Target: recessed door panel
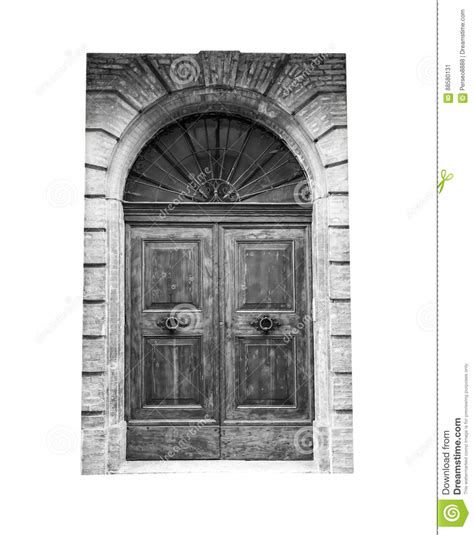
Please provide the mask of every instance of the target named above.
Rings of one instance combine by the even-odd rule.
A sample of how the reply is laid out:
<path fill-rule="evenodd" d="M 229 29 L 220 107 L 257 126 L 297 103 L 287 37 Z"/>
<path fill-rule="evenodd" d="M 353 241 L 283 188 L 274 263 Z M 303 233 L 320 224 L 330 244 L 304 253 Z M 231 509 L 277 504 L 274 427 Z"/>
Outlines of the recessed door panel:
<path fill-rule="evenodd" d="M 288 341 L 281 337 L 268 335 L 257 337 L 243 337 L 238 339 L 237 383 L 239 395 L 237 401 L 237 407 L 280 406 L 294 407 L 296 400 L 295 345 L 293 339 Z"/>
<path fill-rule="evenodd" d="M 144 368 L 144 405 L 149 407 L 154 406 L 194 406 L 198 408 L 203 407 L 201 376 L 203 369 L 200 338 L 184 337 L 145 337 L 144 342 L 144 352 L 143 356 Z"/>
<path fill-rule="evenodd" d="M 309 302 L 309 271 L 308 228 L 303 226 L 289 226 L 282 229 L 265 226 L 258 228 L 230 226 L 224 226 L 221 232 L 223 243 L 223 291 L 226 298 L 224 305 L 224 381 L 222 434 L 227 438 L 221 442 L 221 453 L 224 458 L 248 459 L 265 457 L 265 451 L 269 458 L 312 458 L 311 448 L 297 455 L 291 436 L 297 441 L 301 429 L 312 421 L 312 368 L 310 359 L 311 321 Z M 284 437 L 275 450 L 275 437 L 282 434 L 273 427 L 284 423 Z M 239 429 L 249 435 L 247 447 L 243 447 Z M 306 433 L 310 427 L 304 427 Z M 252 428 L 246 427 L 251 422 Z"/>
<path fill-rule="evenodd" d="M 129 433 L 133 440 L 128 441 L 127 450 L 129 458 L 149 459 L 156 455 L 162 456 L 169 450 L 178 436 L 182 446 L 172 457 L 176 459 L 187 459 L 200 448 L 204 448 L 195 458 L 215 458 L 219 456 L 219 441 L 215 431 L 219 416 L 218 393 L 218 374 L 216 294 L 214 261 L 215 247 L 212 227 L 154 226 L 148 227 L 131 227 L 127 229 L 130 252 L 128 261 L 130 306 L 127 313 L 129 357 L 128 366 L 128 421 Z M 161 446 L 152 445 L 160 437 Z M 201 431 L 185 433 L 194 429 Z M 139 445 L 138 436 L 144 444 Z"/>
<path fill-rule="evenodd" d="M 185 242 L 178 240 L 148 240 L 143 242 L 143 266 L 144 270 L 143 285 L 144 309 L 169 309 L 179 304 L 188 304 L 196 307 L 200 307 L 200 291 L 201 257 L 199 241 Z"/>
<path fill-rule="evenodd" d="M 309 225 L 293 222 L 275 228 L 269 223 L 250 226 L 242 223 L 134 225 L 127 226 L 128 306 L 126 314 L 127 330 L 127 418 L 128 424 L 127 457 L 131 459 L 312 459 L 312 386 L 309 254 Z"/>
<path fill-rule="evenodd" d="M 237 308 L 241 310 L 292 310 L 294 306 L 294 255 L 292 242 L 278 241 L 236 241 L 237 253 L 237 277 L 236 281 L 237 303 Z"/>

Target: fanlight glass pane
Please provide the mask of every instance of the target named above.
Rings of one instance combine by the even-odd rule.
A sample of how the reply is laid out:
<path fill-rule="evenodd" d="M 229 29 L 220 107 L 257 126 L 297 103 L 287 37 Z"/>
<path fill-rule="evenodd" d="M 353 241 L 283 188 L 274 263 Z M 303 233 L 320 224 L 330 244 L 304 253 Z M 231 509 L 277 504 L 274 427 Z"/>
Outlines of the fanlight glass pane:
<path fill-rule="evenodd" d="M 147 143 L 132 166 L 127 180 L 124 199 L 130 202 L 243 202 L 304 203 L 309 192 L 304 172 L 294 156 L 283 142 L 263 127 L 243 118 L 221 114 L 189 116 L 166 127 Z"/>

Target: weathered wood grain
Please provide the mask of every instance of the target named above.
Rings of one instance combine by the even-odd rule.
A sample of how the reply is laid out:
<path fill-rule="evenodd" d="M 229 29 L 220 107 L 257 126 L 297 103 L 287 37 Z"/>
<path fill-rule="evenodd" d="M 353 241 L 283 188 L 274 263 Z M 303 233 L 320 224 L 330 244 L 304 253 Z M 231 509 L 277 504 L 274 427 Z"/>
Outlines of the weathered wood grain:
<path fill-rule="evenodd" d="M 233 109 L 247 104 L 227 89 L 234 83 L 247 91 L 255 103 L 256 116 L 281 128 L 288 110 L 293 111 L 301 129 L 318 137 L 328 131 L 325 126 L 343 124 L 337 117 L 342 111 L 341 103 L 345 85 L 345 55 L 326 55 L 324 62 L 313 69 L 310 55 L 297 55 L 289 61 L 283 54 L 239 54 L 237 73 L 233 62 L 211 59 L 207 73 L 200 53 L 194 57 L 200 68 L 200 75 L 190 86 L 206 92 L 200 96 L 209 104 L 224 80 L 227 85 L 224 104 L 229 103 Z M 87 160 L 93 164 L 118 170 L 126 158 L 109 162 L 117 140 L 100 130 L 106 130 L 117 135 L 126 124 L 132 134 L 120 141 L 121 147 L 129 147 L 133 153 L 136 139 L 148 140 L 154 133 L 151 120 L 146 115 L 151 103 L 162 97 L 181 101 L 185 106 L 193 100 L 189 92 L 173 93 L 183 88 L 175 86 L 169 75 L 171 63 L 180 55 L 90 54 L 88 58 L 87 88 L 95 91 L 96 103 L 105 105 L 107 113 L 102 113 L 92 101 L 88 108 L 89 117 L 94 117 L 88 126 L 99 130 L 87 134 Z M 317 404 L 319 426 L 323 421 L 320 457 L 320 471 L 328 471 L 332 464 L 334 471 L 350 471 L 352 454 L 346 447 L 352 440 L 352 434 L 329 434 L 331 427 L 349 423 L 349 412 L 337 412 L 325 417 L 325 408 L 330 397 L 326 393 L 330 383 L 327 376 L 329 365 L 325 355 L 330 350 L 327 335 L 332 328 L 337 332 L 350 333 L 346 320 L 331 316 L 331 327 L 327 326 L 328 314 L 324 313 L 320 334 L 317 330 L 317 366 L 321 368 L 318 373 Z M 107 387 L 110 391 L 107 412 L 108 426 L 113 418 L 123 419 L 123 351 L 120 340 L 123 336 L 123 280 L 123 265 L 108 265 L 107 329 L 105 341 L 108 345 L 110 372 Z M 111 214 L 107 213 L 107 232 L 86 233 L 84 258 L 87 264 L 109 264 L 109 259 L 123 258 L 123 232 L 118 225 L 110 232 Z M 332 140 L 323 136 L 317 145 L 323 157 L 324 164 L 332 163 L 326 170 L 328 193 L 343 193 L 347 191 L 347 164 L 331 165 L 346 154 L 344 137 Z M 107 443 L 112 441 L 113 430 L 92 429 L 97 435 L 88 434 L 87 423 L 94 420 L 91 412 L 84 415 L 84 473 L 104 473 Z M 349 261 L 349 233 L 347 229 L 331 227 L 329 231 L 329 260 Z M 325 212 L 314 231 L 313 253 L 320 274 L 328 267 L 326 216 Z M 96 170 L 93 182 L 86 183 L 86 195 L 104 195 L 106 171 Z M 347 371 L 350 360 L 349 352 L 342 352 L 335 358 L 331 356 L 334 371 Z M 109 189 L 118 197 L 123 186 L 121 169 L 109 176 Z M 117 428 L 117 439 L 110 451 L 118 463 L 123 457 L 123 432 Z M 143 119 L 151 126 L 136 128 L 129 117 L 128 102 L 137 113 L 143 109 Z M 330 225 L 348 225 L 347 209 L 333 209 Z M 335 101 L 319 106 L 325 99 L 319 93 L 325 89 L 342 91 Z M 313 283 L 324 290 L 316 298 L 328 302 L 328 280 L 324 274 L 321 282 Z M 95 371 L 104 368 L 98 357 L 97 362 L 85 370 Z M 143 223 L 149 224 L 150 213 L 143 213 Z M 307 117 L 300 113 L 307 105 L 311 111 Z M 169 110 L 164 106 L 162 116 L 169 117 Z M 259 215 L 257 220 L 264 223 L 268 217 Z M 249 220 L 249 214 L 244 214 L 240 221 Z M 206 87 L 206 79 L 217 88 Z M 270 92 L 268 101 L 262 94 Z"/>
<path fill-rule="evenodd" d="M 130 246 L 129 261 L 127 268 L 130 336 L 126 340 L 127 348 L 131 357 L 127 367 L 130 387 L 127 391 L 127 404 L 130 422 L 145 420 L 193 420 L 197 422 L 203 419 L 216 420 L 218 408 L 217 391 L 217 352 L 214 345 L 217 335 L 216 307 L 215 300 L 216 294 L 215 251 L 217 246 L 213 241 L 213 228 L 209 225 L 195 227 L 162 225 L 161 226 L 127 227 Z M 165 322 L 170 317 L 185 321 L 174 331 L 167 328 Z M 136 459 L 140 450 L 134 450 Z"/>
<path fill-rule="evenodd" d="M 309 460 L 313 458 L 313 433 L 312 426 L 303 427 L 291 426 L 222 426 L 221 455 L 223 459 L 272 460 Z"/>
<path fill-rule="evenodd" d="M 189 426 L 128 426 L 127 435 L 127 460 L 172 460 L 213 459 L 219 458 L 219 428 L 215 426 L 201 426 L 197 424 Z"/>
<path fill-rule="evenodd" d="M 308 345 L 312 325 L 307 295 L 307 274 L 309 269 L 308 230 L 301 226 L 283 225 L 280 219 L 280 227 L 250 228 L 243 226 L 226 224 L 220 235 L 224 255 L 219 260 L 221 267 L 221 295 L 224 324 L 224 345 L 222 352 L 225 357 L 225 365 L 221 369 L 224 406 L 226 421 L 241 420 L 301 422 L 312 418 L 312 370 Z M 275 327 L 267 334 L 260 332 L 252 323 L 268 310 Z M 246 459 L 251 453 L 251 446 L 248 453 L 243 453 Z"/>

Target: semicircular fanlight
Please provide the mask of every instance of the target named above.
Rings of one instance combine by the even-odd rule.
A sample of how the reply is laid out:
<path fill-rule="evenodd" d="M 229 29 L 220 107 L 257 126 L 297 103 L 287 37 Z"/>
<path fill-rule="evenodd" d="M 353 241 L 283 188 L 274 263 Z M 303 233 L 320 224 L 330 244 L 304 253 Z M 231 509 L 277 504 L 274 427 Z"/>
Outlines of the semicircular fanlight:
<path fill-rule="evenodd" d="M 301 186 L 306 183 L 305 174 L 294 156 L 283 142 L 263 127 L 240 117 L 218 114 L 190 116 L 173 123 L 162 130 L 146 144 L 131 168 L 125 188 L 125 200 L 131 202 L 231 202 L 295 202 L 295 190 L 301 190 Z"/>

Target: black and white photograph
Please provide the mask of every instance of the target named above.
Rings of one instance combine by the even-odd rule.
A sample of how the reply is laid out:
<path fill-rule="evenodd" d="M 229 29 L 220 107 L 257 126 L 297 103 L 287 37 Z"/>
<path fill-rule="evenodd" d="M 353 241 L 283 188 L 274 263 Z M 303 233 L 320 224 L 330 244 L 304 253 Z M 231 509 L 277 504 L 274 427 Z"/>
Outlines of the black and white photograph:
<path fill-rule="evenodd" d="M 82 430 L 82 468 L 84 474 L 135 473 L 203 469 L 239 469 L 244 461 L 256 461 L 255 469 L 276 467 L 289 471 L 348 472 L 353 471 L 348 178 L 345 53 L 296 54 L 246 53 L 227 51 L 206 51 L 193 54 L 87 54 L 87 67 Z"/>
<path fill-rule="evenodd" d="M 391 2 L 336 0 L 159 2 L 148 0 L 85 0 L 79 2 L 27 1 L 2 5 L 2 250 L 2 442 L 2 533 L 64 535 L 218 534 L 231 535 L 438 535 L 447 527 L 472 530 L 472 341 L 474 186 L 472 178 L 473 70 L 472 8 L 461 0 L 428 0 Z"/>

